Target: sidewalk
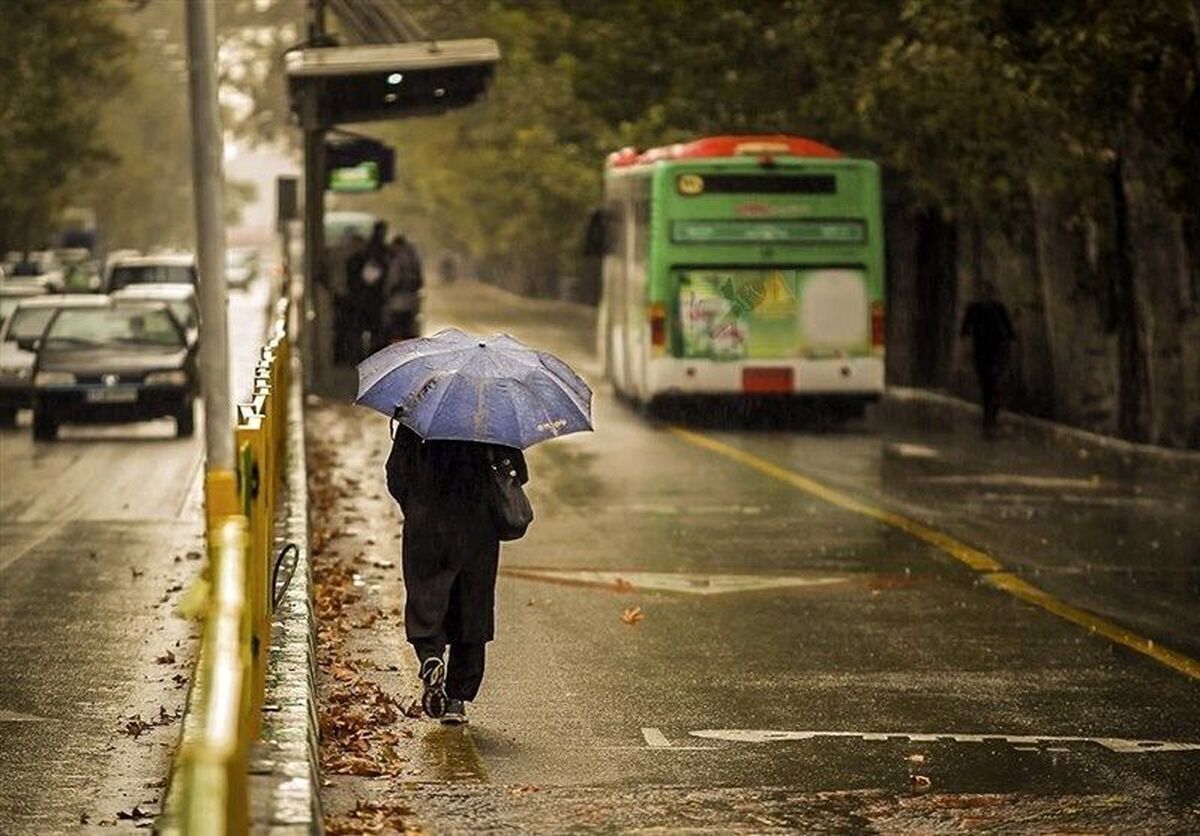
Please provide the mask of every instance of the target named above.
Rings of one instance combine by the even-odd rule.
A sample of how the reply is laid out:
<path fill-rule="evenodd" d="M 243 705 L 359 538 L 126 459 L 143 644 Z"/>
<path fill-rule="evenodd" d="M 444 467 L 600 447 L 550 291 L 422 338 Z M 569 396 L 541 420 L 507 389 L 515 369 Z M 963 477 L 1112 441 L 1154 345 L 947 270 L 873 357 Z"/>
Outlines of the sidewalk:
<path fill-rule="evenodd" d="M 419 704 L 414 705 L 416 670 L 403 631 L 404 594 L 400 572 L 400 515 L 384 484 L 382 465 L 390 448 L 387 420 L 350 405 L 311 400 L 306 407 L 310 511 L 314 524 L 311 537 L 317 629 L 318 686 L 323 802 L 327 834 L 370 832 L 372 827 L 409 832 L 416 823 L 404 799 L 401 783 L 439 776 L 456 761 L 452 739 L 442 758 L 428 756 L 449 738 L 434 724 L 407 716 L 419 713 Z"/>

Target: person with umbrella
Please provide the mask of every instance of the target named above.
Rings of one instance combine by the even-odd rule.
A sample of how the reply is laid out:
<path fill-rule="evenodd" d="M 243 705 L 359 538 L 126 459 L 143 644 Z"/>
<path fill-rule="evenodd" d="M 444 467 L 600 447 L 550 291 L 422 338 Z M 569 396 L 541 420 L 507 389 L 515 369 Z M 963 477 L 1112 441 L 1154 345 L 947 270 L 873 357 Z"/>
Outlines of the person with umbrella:
<path fill-rule="evenodd" d="M 520 538 L 533 516 L 521 487 L 529 480 L 522 450 L 539 441 L 591 428 L 591 389 L 567 364 L 548 353 L 534 350 L 507 334 L 482 338 L 449 328 L 431 337 L 404 341 L 384 348 L 360 363 L 358 403 L 375 409 L 397 421 L 392 448 L 385 467 L 389 493 L 398 501 L 404 516 L 402 564 L 407 595 L 405 614 L 406 635 L 419 660 L 425 712 L 447 724 L 466 723 L 465 704 L 475 698 L 483 678 L 486 644 L 494 638 L 494 605 L 500 541 Z"/>

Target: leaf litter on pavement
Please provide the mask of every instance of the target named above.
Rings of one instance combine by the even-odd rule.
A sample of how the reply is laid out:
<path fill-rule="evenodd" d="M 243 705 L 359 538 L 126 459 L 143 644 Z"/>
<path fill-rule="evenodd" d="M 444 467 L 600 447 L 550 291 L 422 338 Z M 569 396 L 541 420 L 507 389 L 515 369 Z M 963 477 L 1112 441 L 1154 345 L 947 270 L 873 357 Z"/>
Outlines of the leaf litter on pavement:
<path fill-rule="evenodd" d="M 375 539 L 363 514 L 364 481 L 343 452 L 355 440 L 338 436 L 348 423 L 335 407 L 309 410 L 308 468 L 315 614 L 317 627 L 318 705 L 321 768 L 325 776 L 352 776 L 355 780 L 381 782 L 380 792 L 412 769 L 404 754 L 404 743 L 414 736 L 413 721 L 422 713 L 410 695 L 390 692 L 377 679 L 381 671 L 396 670 L 395 666 L 374 662 L 361 647 L 378 646 L 383 632 L 403 630 L 402 609 L 382 607 L 368 576 L 373 572 L 396 570 L 390 555 L 373 554 Z M 409 810 L 363 787 L 352 810 L 326 806 L 325 832 L 332 834 L 417 832 Z M 340 424 L 330 432 L 315 432 L 313 421 L 329 428 L 331 420 Z"/>

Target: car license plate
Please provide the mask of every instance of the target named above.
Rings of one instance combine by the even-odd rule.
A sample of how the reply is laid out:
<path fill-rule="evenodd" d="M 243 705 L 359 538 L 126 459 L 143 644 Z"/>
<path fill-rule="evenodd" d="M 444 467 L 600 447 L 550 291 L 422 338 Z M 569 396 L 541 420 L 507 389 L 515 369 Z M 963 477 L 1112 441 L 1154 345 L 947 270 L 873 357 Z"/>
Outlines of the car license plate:
<path fill-rule="evenodd" d="M 105 388 L 103 389 L 92 389 L 87 391 L 87 401 L 93 403 L 129 403 L 136 402 L 138 393 L 136 388 Z"/>
<path fill-rule="evenodd" d="M 743 391 L 750 394 L 789 393 L 793 392 L 794 371 L 789 367 L 781 368 L 744 368 L 742 376 Z"/>

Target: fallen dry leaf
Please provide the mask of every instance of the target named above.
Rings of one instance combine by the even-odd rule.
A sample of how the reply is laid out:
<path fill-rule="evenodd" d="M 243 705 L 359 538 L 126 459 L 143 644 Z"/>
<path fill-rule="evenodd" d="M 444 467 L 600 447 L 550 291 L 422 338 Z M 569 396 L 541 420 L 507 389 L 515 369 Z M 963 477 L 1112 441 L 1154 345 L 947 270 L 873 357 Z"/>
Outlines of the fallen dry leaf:
<path fill-rule="evenodd" d="M 324 823 L 326 833 L 330 836 L 356 836 L 360 834 L 393 833 L 409 834 L 421 832 L 405 822 L 405 817 L 411 813 L 405 806 L 394 803 L 383 803 L 359 801 L 351 812 L 344 815 L 327 817 Z"/>
<path fill-rule="evenodd" d="M 167 652 L 155 658 L 155 662 L 159 664 L 174 664 L 176 661 L 176 657 L 172 651 L 168 650 Z"/>
<path fill-rule="evenodd" d="M 621 613 L 620 620 L 627 625 L 633 625 L 644 619 L 644 613 L 640 607 L 625 608 Z"/>
<path fill-rule="evenodd" d="M 138 820 L 151 818 L 154 814 L 141 810 L 140 806 L 136 806 L 129 811 L 118 811 L 116 815 L 118 820 Z"/>

